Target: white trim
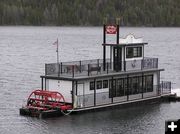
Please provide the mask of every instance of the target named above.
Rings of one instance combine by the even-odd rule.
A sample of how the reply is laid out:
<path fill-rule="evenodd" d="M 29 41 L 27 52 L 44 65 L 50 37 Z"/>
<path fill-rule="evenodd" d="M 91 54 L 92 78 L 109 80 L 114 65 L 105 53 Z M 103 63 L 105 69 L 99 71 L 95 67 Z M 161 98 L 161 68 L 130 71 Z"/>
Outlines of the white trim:
<path fill-rule="evenodd" d="M 120 38 L 119 41 L 120 44 L 126 44 L 139 43 L 143 43 L 143 39 L 141 38 L 134 38 L 136 37 L 132 34 L 127 35 L 125 38 Z"/>

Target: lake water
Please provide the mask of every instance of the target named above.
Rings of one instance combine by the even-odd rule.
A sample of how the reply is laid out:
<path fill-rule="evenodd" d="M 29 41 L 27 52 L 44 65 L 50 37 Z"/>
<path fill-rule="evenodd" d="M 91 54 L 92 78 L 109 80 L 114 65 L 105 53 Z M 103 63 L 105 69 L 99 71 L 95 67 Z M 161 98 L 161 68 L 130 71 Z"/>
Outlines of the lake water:
<path fill-rule="evenodd" d="M 37 134 L 88 134 L 125 134 L 160 134 L 164 133 L 165 120 L 170 119 L 176 119 L 180 118 L 180 103 L 166 103 L 152 104 L 144 106 L 139 106 L 130 108 L 106 110 L 106 111 L 86 113 L 82 114 L 65 116 L 58 118 L 42 119 L 20 116 L 19 113 L 19 108 L 25 103 L 28 96 L 34 88 L 35 89 L 40 88 L 40 75 L 44 74 L 44 64 L 56 62 L 56 47 L 52 44 L 59 37 L 60 57 L 61 61 L 92 59 L 102 58 L 102 27 L 0 27 L 0 109 L 0 134 Z M 177 91 L 180 87 L 180 28 L 130 28 L 120 28 L 120 36 L 123 37 L 129 33 L 133 33 L 137 37 L 143 37 L 145 42 L 149 43 L 145 49 L 145 57 L 159 57 L 159 68 L 165 68 L 165 72 L 161 72 L 161 80 L 173 81 L 173 88 Z"/>

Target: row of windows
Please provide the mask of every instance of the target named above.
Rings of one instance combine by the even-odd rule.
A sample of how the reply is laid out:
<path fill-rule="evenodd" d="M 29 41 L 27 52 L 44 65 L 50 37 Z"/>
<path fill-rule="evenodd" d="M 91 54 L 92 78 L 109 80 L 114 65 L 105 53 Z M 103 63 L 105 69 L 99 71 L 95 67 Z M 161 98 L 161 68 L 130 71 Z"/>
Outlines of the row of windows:
<path fill-rule="evenodd" d="M 131 58 L 138 57 L 142 57 L 142 47 L 127 47 L 126 50 L 126 58 Z"/>
<path fill-rule="evenodd" d="M 124 78 L 118 79 L 114 79 L 112 83 L 112 80 L 109 81 L 109 94 L 110 98 L 112 97 L 116 97 L 128 95 L 138 94 L 144 92 L 142 93 L 151 92 L 153 91 L 153 75 L 148 75 L 143 77 L 141 76 L 134 77 Z"/>
<path fill-rule="evenodd" d="M 96 89 L 108 88 L 108 80 L 102 80 L 104 81 L 101 80 L 99 81 L 97 81 L 96 84 Z M 94 90 L 95 89 L 95 85 L 94 81 L 91 81 L 90 84 L 90 90 Z"/>
<path fill-rule="evenodd" d="M 114 79 L 97 81 L 95 86 L 95 84 L 94 81 L 90 82 L 90 90 L 94 90 L 96 85 L 96 89 L 108 88 L 109 86 L 109 97 L 115 97 L 129 95 L 142 93 L 151 92 L 153 91 L 153 75 L 147 75 L 145 76 L 140 76 L 125 78 Z"/>

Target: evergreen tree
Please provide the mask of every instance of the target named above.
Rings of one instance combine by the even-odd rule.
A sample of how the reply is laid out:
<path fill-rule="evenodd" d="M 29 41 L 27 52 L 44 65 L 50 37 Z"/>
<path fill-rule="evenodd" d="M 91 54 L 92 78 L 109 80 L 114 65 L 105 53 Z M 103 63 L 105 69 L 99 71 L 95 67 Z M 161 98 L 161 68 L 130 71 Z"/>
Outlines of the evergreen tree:
<path fill-rule="evenodd" d="M 110 17 L 112 18 L 121 17 L 121 25 L 126 26 L 180 26 L 180 4 L 179 0 L 0 0 L 0 25 L 96 25 L 102 25 L 104 17 Z"/>

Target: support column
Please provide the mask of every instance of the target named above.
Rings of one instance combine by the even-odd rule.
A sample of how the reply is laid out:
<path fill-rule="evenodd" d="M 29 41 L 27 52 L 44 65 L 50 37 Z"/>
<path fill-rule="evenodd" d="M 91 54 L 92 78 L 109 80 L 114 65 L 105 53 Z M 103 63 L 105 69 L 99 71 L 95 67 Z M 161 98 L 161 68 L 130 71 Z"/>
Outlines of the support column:
<path fill-rule="evenodd" d="M 60 75 L 60 71 L 61 73 L 60 67 L 61 69 L 61 64 L 60 63 L 56 64 L 58 65 L 58 78 Z"/>
<path fill-rule="evenodd" d="M 74 99 L 73 108 L 76 108 L 78 106 L 78 102 L 77 89 L 77 81 L 75 81 L 75 92 L 73 93 Z M 74 104 L 75 103 L 77 104 Z"/>
<path fill-rule="evenodd" d="M 71 93 L 72 97 L 72 105 L 74 108 L 74 83 L 76 82 L 72 81 L 72 89 Z"/>
<path fill-rule="evenodd" d="M 123 59 L 124 57 L 123 61 L 124 59 L 124 71 L 126 71 L 126 63 L 125 59 L 126 55 L 126 50 L 124 45 L 123 50 L 124 48 L 124 54 Z"/>
<path fill-rule="evenodd" d="M 142 100 L 144 97 L 144 73 L 142 73 Z"/>
<path fill-rule="evenodd" d="M 75 96 L 76 95 L 77 97 L 77 80 L 75 84 L 76 84 Z"/>
<path fill-rule="evenodd" d="M 106 46 L 104 44 L 103 49 L 103 71 L 105 71 L 106 67 Z"/>
<path fill-rule="evenodd" d="M 116 43 L 119 44 L 119 24 L 116 25 L 117 31 L 117 38 Z"/>
<path fill-rule="evenodd" d="M 96 79 L 94 79 L 94 106 L 96 106 Z"/>
<path fill-rule="evenodd" d="M 129 101 L 129 75 L 127 75 L 127 101 Z"/>
<path fill-rule="evenodd" d="M 160 72 L 159 70 L 158 74 L 157 78 L 158 76 L 157 81 L 157 95 L 161 95 L 161 91 L 160 78 Z"/>
<path fill-rule="evenodd" d="M 112 86 L 111 91 L 112 89 L 111 93 L 112 97 L 111 99 L 111 103 L 113 103 L 114 92 L 113 83 L 113 78 L 112 76 L 111 88 Z"/>
<path fill-rule="evenodd" d="M 110 46 L 110 65 L 109 69 L 110 69 L 114 68 L 111 66 L 113 65 L 112 62 L 112 46 Z"/>
<path fill-rule="evenodd" d="M 45 79 L 45 91 L 46 89 L 46 77 Z"/>
<path fill-rule="evenodd" d="M 103 45 L 104 43 L 103 48 L 103 71 L 105 71 L 106 67 L 106 45 L 105 47 L 106 41 L 106 25 L 104 23 L 103 28 Z"/>
<path fill-rule="evenodd" d="M 44 87 L 43 86 L 44 82 L 43 84 L 43 77 L 41 77 L 41 89 L 42 91 Z"/>

